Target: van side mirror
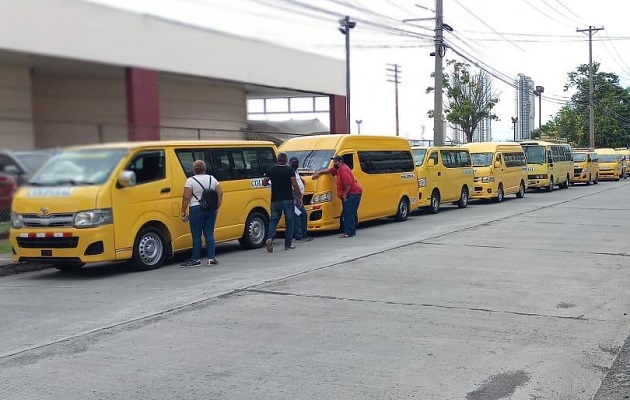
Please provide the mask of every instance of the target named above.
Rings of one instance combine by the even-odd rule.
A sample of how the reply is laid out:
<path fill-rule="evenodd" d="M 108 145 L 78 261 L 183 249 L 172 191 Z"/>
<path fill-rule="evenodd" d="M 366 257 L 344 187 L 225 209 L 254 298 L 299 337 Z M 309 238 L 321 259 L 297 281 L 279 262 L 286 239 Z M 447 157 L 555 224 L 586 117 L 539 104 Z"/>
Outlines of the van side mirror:
<path fill-rule="evenodd" d="M 429 159 L 427 163 L 427 166 L 430 167 L 431 167 L 435 166 L 435 160 L 433 159 Z"/>
<path fill-rule="evenodd" d="M 119 187 L 131 187 L 136 185 L 136 175 L 134 171 L 124 170 L 126 171 L 121 172 L 118 178 L 117 182 Z"/>

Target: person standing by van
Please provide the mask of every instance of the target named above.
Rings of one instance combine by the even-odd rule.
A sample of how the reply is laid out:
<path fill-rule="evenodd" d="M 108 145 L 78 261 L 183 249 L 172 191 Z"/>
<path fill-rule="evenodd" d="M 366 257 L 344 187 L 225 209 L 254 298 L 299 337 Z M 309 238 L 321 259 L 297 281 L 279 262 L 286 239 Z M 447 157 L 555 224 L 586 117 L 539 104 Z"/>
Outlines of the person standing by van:
<path fill-rule="evenodd" d="M 265 186 L 271 185 L 271 213 L 268 231 L 268 238 L 265 244 L 266 250 L 273 253 L 273 241 L 275 237 L 277 226 L 283 213 L 285 217 L 285 250 L 295 249 L 295 245 L 292 242 L 293 230 L 295 213 L 294 210 L 296 206 L 301 206 L 302 202 L 302 194 L 297 183 L 294 170 L 288 164 L 288 157 L 286 153 L 279 153 L 276 165 L 264 175 L 262 184 Z M 294 204 L 294 193 L 298 194 L 298 197 Z"/>
<path fill-rule="evenodd" d="M 344 233 L 339 236 L 341 238 L 347 238 L 355 236 L 358 223 L 358 218 L 357 216 L 362 194 L 362 189 L 356 180 L 350 168 L 345 164 L 342 156 L 336 155 L 333 159 L 333 167 L 329 169 L 316 172 L 311 179 L 316 179 L 323 174 L 329 173 L 333 176 L 337 176 L 337 195 L 342 201 L 343 206 L 342 210 L 343 226 Z"/>
<path fill-rule="evenodd" d="M 184 267 L 196 267 L 201 265 L 200 257 L 201 249 L 201 236 L 204 235 L 206 243 L 206 247 L 208 259 L 207 266 L 219 265 L 215 255 L 215 244 L 214 231 L 217 215 L 222 202 L 223 192 L 221 186 L 214 176 L 206 174 L 206 165 L 204 160 L 196 160 L 193 164 L 193 176 L 187 179 L 184 190 L 181 212 L 181 217 L 182 221 L 189 221 L 193 245 L 191 258 L 181 265 Z M 209 210 L 202 209 L 199 203 L 205 189 L 211 189 L 217 192 L 217 209 Z M 189 212 L 185 212 L 188 208 Z"/>
<path fill-rule="evenodd" d="M 298 206 L 298 194 L 294 193 L 294 199 L 296 203 L 295 210 L 296 211 L 294 221 L 293 236 L 295 240 L 308 242 L 312 241 L 312 237 L 308 236 L 308 222 L 307 213 L 302 200 Z M 304 182 L 298 172 L 299 164 L 299 160 L 296 156 L 289 159 L 289 165 L 295 172 L 296 181 L 299 187 L 303 199 L 305 189 Z"/>

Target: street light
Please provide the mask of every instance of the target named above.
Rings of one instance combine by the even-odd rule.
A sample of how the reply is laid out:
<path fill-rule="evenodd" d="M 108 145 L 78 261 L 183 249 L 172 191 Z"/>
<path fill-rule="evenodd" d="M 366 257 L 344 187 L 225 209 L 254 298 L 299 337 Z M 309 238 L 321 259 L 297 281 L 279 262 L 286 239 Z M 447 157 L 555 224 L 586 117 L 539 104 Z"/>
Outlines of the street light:
<path fill-rule="evenodd" d="M 340 26 L 339 31 L 345 35 L 346 64 L 346 110 L 347 132 L 349 135 L 350 131 L 350 122 L 351 124 L 350 115 L 350 49 L 350 30 L 356 26 L 356 22 L 350 20 L 350 16 L 347 16 L 343 19 L 339 20 Z"/>
<path fill-rule="evenodd" d="M 539 97 L 539 131 L 541 131 L 542 123 L 542 111 L 541 107 L 542 93 L 544 93 L 545 88 L 542 86 L 536 86 L 534 91 L 534 95 Z M 542 132 L 540 132 L 541 134 L 542 136 Z"/>
<path fill-rule="evenodd" d="M 361 125 L 363 121 L 359 119 L 355 120 L 355 121 L 357 125 L 358 131 L 359 136 L 361 133 Z"/>
<path fill-rule="evenodd" d="M 511 119 L 513 126 L 514 138 L 514 142 L 517 142 L 516 128 L 517 120 L 518 122 L 518 117 L 511 117 Z"/>

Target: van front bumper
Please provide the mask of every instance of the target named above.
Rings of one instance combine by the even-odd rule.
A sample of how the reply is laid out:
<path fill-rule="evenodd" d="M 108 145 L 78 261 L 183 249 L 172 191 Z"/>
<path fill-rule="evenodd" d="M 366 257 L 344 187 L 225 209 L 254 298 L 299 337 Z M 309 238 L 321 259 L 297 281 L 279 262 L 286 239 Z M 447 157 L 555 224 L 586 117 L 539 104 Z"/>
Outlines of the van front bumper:
<path fill-rule="evenodd" d="M 493 199 L 497 197 L 497 192 L 494 188 L 494 185 L 490 183 L 484 183 L 474 182 L 473 190 L 471 194 L 471 198 L 476 199 Z"/>
<path fill-rule="evenodd" d="M 550 179 L 528 179 L 528 189 L 538 189 L 547 188 L 550 184 Z"/>
<path fill-rule="evenodd" d="M 32 228 L 26 227 L 18 229 L 10 229 L 10 241 L 13 251 L 12 260 L 16 262 L 25 261 L 58 264 L 82 264 L 87 263 L 116 261 L 116 254 L 114 246 L 114 230 L 113 225 L 109 224 L 98 227 L 82 229 L 68 228 Z"/>

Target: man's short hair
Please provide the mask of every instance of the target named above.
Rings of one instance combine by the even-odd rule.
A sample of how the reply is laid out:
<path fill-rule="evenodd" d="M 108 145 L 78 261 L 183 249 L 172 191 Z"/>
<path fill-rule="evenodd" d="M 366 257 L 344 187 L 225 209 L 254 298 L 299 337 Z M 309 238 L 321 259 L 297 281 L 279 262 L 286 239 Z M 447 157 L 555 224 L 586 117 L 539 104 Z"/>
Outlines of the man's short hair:
<path fill-rule="evenodd" d="M 206 171 L 206 165 L 205 161 L 201 160 L 195 160 L 193 164 L 193 172 L 196 173 L 202 173 Z"/>
<path fill-rule="evenodd" d="M 288 156 L 287 153 L 282 152 L 278 154 L 278 163 L 281 164 L 287 164 L 288 160 Z"/>

